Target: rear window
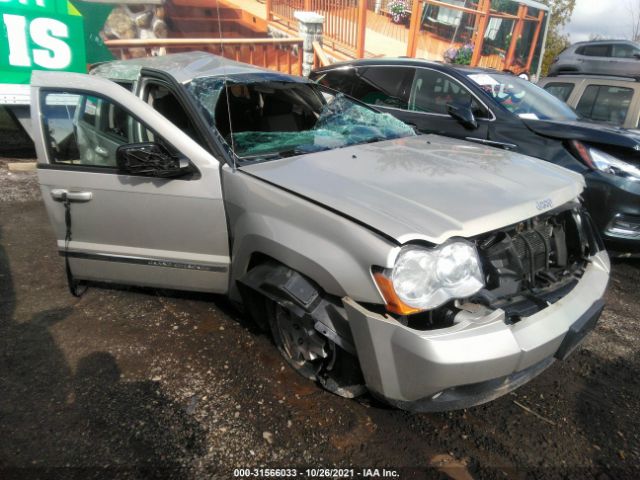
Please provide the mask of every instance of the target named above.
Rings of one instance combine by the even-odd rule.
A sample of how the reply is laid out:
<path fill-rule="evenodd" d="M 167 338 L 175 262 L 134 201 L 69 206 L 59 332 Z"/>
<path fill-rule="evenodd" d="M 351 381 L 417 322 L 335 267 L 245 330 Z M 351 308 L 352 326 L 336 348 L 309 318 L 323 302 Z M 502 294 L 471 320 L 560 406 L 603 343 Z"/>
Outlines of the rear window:
<path fill-rule="evenodd" d="M 599 85 L 591 85 L 586 88 L 584 93 L 577 106 L 576 110 L 579 115 L 584 118 L 599 122 L 611 123 L 617 125 L 622 125 L 625 120 L 634 95 L 634 89 L 613 86 Z"/>
<path fill-rule="evenodd" d="M 636 55 L 640 54 L 640 49 L 632 45 L 626 44 L 614 44 L 612 48 L 612 57 L 617 58 L 626 58 L 628 59 L 635 58 Z"/>
<path fill-rule="evenodd" d="M 548 92 L 564 102 L 567 102 L 568 99 L 576 86 L 572 83 L 561 83 L 555 82 L 546 84 L 543 88 Z"/>

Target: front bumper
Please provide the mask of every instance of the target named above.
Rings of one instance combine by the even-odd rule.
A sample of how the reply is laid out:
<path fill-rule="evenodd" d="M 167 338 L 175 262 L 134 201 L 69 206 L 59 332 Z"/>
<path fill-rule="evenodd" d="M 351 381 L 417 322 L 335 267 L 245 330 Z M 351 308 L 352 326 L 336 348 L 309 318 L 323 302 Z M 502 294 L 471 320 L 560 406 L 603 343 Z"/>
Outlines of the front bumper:
<path fill-rule="evenodd" d="M 587 186 L 584 194 L 585 204 L 602 235 L 604 241 L 612 256 L 640 256 L 640 236 L 626 234 L 616 227 L 617 219 L 621 219 L 635 226 L 640 223 L 640 182 L 604 174 L 599 172 L 591 172 L 585 175 Z"/>
<path fill-rule="evenodd" d="M 557 358 L 564 358 L 578 345 L 586 333 L 593 328 L 602 310 L 602 299 L 608 282 L 610 265 L 606 252 L 600 252 L 593 256 L 583 276 L 573 290 L 557 302 L 543 310 L 512 325 L 505 324 L 504 317 L 489 316 L 486 322 L 464 322 L 449 328 L 429 331 L 419 331 L 404 326 L 391 317 L 371 312 L 349 298 L 343 298 L 360 363 L 367 386 L 372 393 L 401 408 L 414 411 L 438 411 L 465 408 L 487 402 L 515 389 L 543 371 Z"/>

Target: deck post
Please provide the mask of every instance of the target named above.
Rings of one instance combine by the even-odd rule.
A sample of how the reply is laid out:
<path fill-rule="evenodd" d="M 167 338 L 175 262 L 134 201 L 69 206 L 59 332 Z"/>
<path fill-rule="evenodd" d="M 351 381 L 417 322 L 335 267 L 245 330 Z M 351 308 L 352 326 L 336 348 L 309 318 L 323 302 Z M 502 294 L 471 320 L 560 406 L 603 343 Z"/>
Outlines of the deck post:
<path fill-rule="evenodd" d="M 422 8 L 421 8 L 423 4 L 422 0 L 414 0 L 412 6 L 410 22 L 410 26 L 408 36 L 407 51 L 406 55 L 412 58 L 416 56 L 419 31 L 420 29 L 421 18 Z"/>
<path fill-rule="evenodd" d="M 358 16 L 357 33 L 356 54 L 356 58 L 364 58 L 365 48 L 366 21 L 367 9 L 367 0 L 358 0 Z"/>
<path fill-rule="evenodd" d="M 266 0 L 265 2 L 266 16 L 266 20 L 268 24 L 272 19 L 271 13 L 273 8 L 272 1 L 273 0 Z"/>
<path fill-rule="evenodd" d="M 527 61 L 525 68 L 527 73 L 531 76 L 530 72 L 537 45 L 540 35 L 542 27 L 544 20 L 545 14 L 544 10 L 540 10 L 538 17 L 538 20 L 532 43 Z"/>
<path fill-rule="evenodd" d="M 523 33 L 524 25 L 525 18 L 527 14 L 528 8 L 525 4 L 520 4 L 518 12 L 518 19 L 514 28 L 510 46 L 506 57 L 505 64 L 504 68 L 508 70 L 512 65 L 514 61 L 516 52 L 517 45 Z"/>
<path fill-rule="evenodd" d="M 491 4 L 490 0 L 479 0 L 478 8 L 480 19 L 475 34 L 474 48 L 471 61 L 471 66 L 476 66 L 479 64 L 482 54 L 483 45 L 486 32 L 490 17 L 490 8 Z"/>
<path fill-rule="evenodd" d="M 302 70 L 301 74 L 307 77 L 313 68 L 314 56 L 313 43 L 317 42 L 322 46 L 323 29 L 324 17 L 316 12 L 302 11 L 296 11 L 293 16 L 298 20 L 298 29 L 300 37 L 303 39 L 302 58 Z"/>

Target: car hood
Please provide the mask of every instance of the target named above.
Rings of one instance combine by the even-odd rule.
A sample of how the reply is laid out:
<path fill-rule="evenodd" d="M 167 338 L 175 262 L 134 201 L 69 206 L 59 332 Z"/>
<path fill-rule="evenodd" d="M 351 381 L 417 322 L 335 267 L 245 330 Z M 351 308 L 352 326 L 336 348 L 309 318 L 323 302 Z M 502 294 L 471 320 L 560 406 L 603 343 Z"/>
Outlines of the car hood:
<path fill-rule="evenodd" d="M 537 134 L 553 138 L 564 140 L 581 140 L 591 143 L 611 145 L 616 147 L 629 148 L 637 151 L 640 150 L 640 136 L 638 131 L 626 130 L 619 127 L 604 124 L 579 121 L 561 122 L 557 121 L 537 120 L 522 119 L 528 128 Z"/>
<path fill-rule="evenodd" d="M 573 200 L 581 193 L 584 183 L 582 176 L 555 165 L 515 153 L 434 135 L 421 136 L 361 145 L 282 159 L 240 167 L 245 172 L 321 204 L 393 238 L 399 243 L 421 239 L 438 245 L 453 236 L 470 237 L 516 223 Z"/>

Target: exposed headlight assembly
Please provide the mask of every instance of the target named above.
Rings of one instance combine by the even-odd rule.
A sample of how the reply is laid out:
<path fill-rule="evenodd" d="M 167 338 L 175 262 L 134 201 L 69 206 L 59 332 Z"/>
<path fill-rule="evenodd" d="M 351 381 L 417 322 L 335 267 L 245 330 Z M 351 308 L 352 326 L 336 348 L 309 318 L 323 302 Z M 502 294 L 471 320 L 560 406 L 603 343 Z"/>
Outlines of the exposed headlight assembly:
<path fill-rule="evenodd" d="M 470 242 L 456 240 L 432 249 L 413 245 L 402 247 L 393 269 L 373 275 L 387 303 L 387 310 L 404 315 L 436 308 L 453 299 L 462 299 L 477 293 L 484 285 L 480 262 L 476 249 Z"/>
<path fill-rule="evenodd" d="M 640 181 L 640 168 L 600 150 L 588 146 L 578 141 L 571 142 L 579 156 L 585 164 L 594 170 L 614 175 L 628 178 L 635 181 Z"/>

